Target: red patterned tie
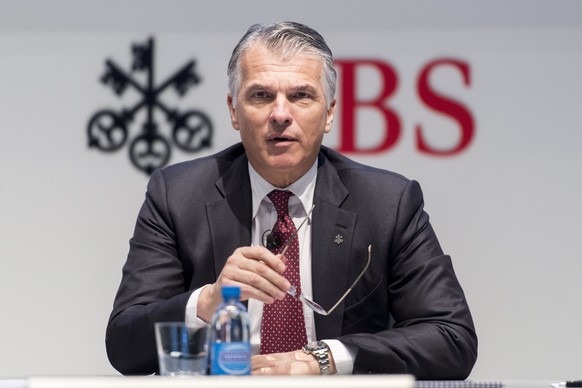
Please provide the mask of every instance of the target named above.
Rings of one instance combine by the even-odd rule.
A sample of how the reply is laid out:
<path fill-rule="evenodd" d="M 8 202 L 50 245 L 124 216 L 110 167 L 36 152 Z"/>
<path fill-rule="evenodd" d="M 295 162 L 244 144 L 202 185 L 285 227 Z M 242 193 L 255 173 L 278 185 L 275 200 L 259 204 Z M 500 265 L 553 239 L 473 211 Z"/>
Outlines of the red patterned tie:
<path fill-rule="evenodd" d="M 289 295 L 282 300 L 276 300 L 272 305 L 265 304 L 263 308 L 263 314 L 261 326 L 261 337 L 260 354 L 267 354 L 294 351 L 302 348 L 307 342 L 302 303 Z M 288 213 L 288 200 L 293 194 L 288 191 L 274 190 L 267 195 L 274 205 L 277 212 L 277 220 L 271 232 L 279 244 L 272 252 L 276 254 L 281 253 L 286 242 L 295 233 L 296 228 Z M 301 288 L 299 262 L 299 247 L 298 238 L 294 238 L 285 254 L 286 260 L 286 271 L 284 275 L 292 285 L 297 286 L 297 295 L 301 295 Z"/>

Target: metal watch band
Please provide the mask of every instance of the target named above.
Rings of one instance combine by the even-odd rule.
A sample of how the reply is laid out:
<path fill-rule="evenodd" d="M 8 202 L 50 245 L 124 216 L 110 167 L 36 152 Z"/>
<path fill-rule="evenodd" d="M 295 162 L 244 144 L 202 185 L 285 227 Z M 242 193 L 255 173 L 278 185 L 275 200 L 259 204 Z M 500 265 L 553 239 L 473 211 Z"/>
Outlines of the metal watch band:
<path fill-rule="evenodd" d="M 304 352 L 312 355 L 318 363 L 320 370 L 320 375 L 330 375 L 331 373 L 330 361 L 329 352 L 329 347 L 324 342 L 320 341 L 315 341 L 317 342 L 312 342 L 306 345 L 303 349 Z"/>

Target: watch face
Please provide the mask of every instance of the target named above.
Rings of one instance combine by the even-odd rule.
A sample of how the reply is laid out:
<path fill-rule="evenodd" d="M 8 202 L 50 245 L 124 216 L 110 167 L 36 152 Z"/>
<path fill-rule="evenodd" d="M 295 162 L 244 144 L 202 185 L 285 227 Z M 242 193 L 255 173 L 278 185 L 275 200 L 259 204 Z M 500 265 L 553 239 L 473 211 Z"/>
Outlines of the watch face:
<path fill-rule="evenodd" d="M 306 350 L 311 351 L 315 351 L 323 349 L 327 349 L 327 345 L 324 342 L 320 341 L 314 341 L 309 343 L 305 346 L 305 348 Z"/>

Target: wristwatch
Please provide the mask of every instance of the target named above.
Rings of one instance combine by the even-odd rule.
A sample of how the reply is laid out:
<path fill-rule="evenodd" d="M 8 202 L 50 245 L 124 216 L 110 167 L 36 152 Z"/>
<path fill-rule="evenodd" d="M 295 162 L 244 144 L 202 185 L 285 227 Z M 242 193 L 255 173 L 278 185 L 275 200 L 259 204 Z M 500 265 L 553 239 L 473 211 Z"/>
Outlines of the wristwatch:
<path fill-rule="evenodd" d="M 303 347 L 303 351 L 308 354 L 310 354 L 315 358 L 319 365 L 321 375 L 331 375 L 330 354 L 330 350 L 328 346 L 325 342 L 321 341 L 315 341 L 307 344 Z"/>

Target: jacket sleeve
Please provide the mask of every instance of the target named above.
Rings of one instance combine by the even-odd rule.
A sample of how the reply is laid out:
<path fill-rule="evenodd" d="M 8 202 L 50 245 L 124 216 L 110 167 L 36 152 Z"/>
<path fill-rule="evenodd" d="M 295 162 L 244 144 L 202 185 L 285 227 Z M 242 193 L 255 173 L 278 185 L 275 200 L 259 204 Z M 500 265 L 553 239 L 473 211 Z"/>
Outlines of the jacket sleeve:
<path fill-rule="evenodd" d="M 159 371 L 155 345 L 154 323 L 158 321 L 183 321 L 187 302 L 192 292 L 185 290 L 183 274 L 183 265 L 178 256 L 174 228 L 166 200 L 166 186 L 162 175 L 159 171 L 153 174 L 148 185 L 146 197 L 138 216 L 133 237 L 130 241 L 130 248 L 127 260 L 123 268 L 123 275 L 106 331 L 106 350 L 111 363 L 121 374 L 149 374 Z"/>
<path fill-rule="evenodd" d="M 443 254 L 435 234 L 423 209 L 423 196 L 418 182 L 410 181 L 403 191 L 398 204 L 394 230 L 387 254 L 388 266 L 387 282 L 390 313 L 394 321 L 392 328 L 373 333 L 355 333 L 343 336 L 337 339 L 358 348 L 353 373 L 403 373 L 412 374 L 418 379 L 464 379 L 469 375 L 477 357 L 477 339 L 471 315 L 462 289 L 454 272 L 450 257 Z"/>

